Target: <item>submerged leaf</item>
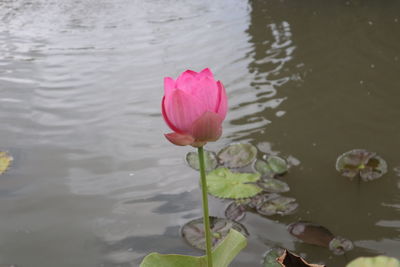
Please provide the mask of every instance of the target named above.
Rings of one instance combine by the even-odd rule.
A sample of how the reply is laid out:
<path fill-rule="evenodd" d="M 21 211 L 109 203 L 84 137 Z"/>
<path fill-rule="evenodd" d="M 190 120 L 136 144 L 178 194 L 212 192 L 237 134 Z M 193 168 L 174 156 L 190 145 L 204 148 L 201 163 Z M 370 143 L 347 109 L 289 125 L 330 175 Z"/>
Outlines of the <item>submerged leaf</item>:
<path fill-rule="evenodd" d="M 231 229 L 233 229 L 239 232 L 245 236 L 249 236 L 248 235 L 247 229 L 241 224 L 232 220 L 221 218 L 214 217 L 210 216 L 210 226 L 212 234 L 212 246 L 214 247 L 226 237 Z M 187 223 L 182 227 L 181 232 L 184 239 L 192 246 L 201 250 L 205 250 L 205 238 L 204 229 L 203 218 L 198 218 Z"/>
<path fill-rule="evenodd" d="M 234 201 L 235 202 L 230 203 L 226 209 L 225 212 L 225 216 L 226 218 L 231 220 L 238 221 L 242 220 L 245 216 L 246 214 L 246 210 L 245 206 L 241 204 Z"/>
<path fill-rule="evenodd" d="M 277 261 L 282 264 L 283 267 L 324 267 L 325 265 L 314 264 L 310 264 L 308 263 L 302 258 L 286 250 L 285 251 L 281 257 L 279 257 Z"/>
<path fill-rule="evenodd" d="M 204 159 L 205 163 L 206 171 L 210 171 L 214 169 L 218 166 L 218 162 L 217 157 L 215 153 L 211 151 L 208 151 L 204 150 Z M 186 156 L 186 160 L 189 166 L 196 170 L 199 170 L 199 162 L 198 153 L 196 152 L 188 152 Z"/>
<path fill-rule="evenodd" d="M 335 238 L 333 234 L 326 228 L 320 225 L 308 222 L 303 222 L 299 222 L 293 223 L 288 226 L 289 233 L 306 243 L 309 244 L 325 247 L 329 247 L 331 241 Z"/>
<path fill-rule="evenodd" d="M 329 249 L 336 255 L 341 255 L 348 251 L 352 250 L 354 247 L 353 243 L 349 240 L 338 236 L 339 237 L 335 237 L 329 244 Z"/>
<path fill-rule="evenodd" d="M 265 191 L 271 193 L 279 193 L 288 192 L 290 189 L 287 183 L 284 182 L 276 179 L 275 178 L 272 178 L 268 179 L 263 179 L 259 182 L 256 184 L 260 187 Z"/>
<path fill-rule="evenodd" d="M 297 209 L 298 205 L 298 203 L 296 203 L 296 199 L 287 197 L 279 196 L 278 196 L 268 199 L 267 199 L 256 207 L 258 213 L 266 216 L 270 216 L 278 214 L 284 216 L 282 215 L 287 215 L 291 214 Z"/>
<path fill-rule="evenodd" d="M 336 237 L 326 228 L 318 224 L 307 222 L 297 222 L 289 225 L 288 228 L 289 233 L 308 244 L 320 246 L 329 248 L 333 253 L 337 255 L 341 255 L 350 250 L 353 249 L 353 244 L 350 240 L 340 237 Z"/>
<path fill-rule="evenodd" d="M 244 167 L 252 163 L 255 158 L 257 154 L 257 148 L 250 144 L 245 143 L 241 144 L 232 144 L 220 150 L 218 154 L 218 157 L 225 166 L 229 168 L 239 168 Z"/>
<path fill-rule="evenodd" d="M 254 184 L 260 180 L 260 175 L 255 173 L 232 173 L 229 169 L 225 168 L 218 168 L 208 173 L 206 177 L 207 181 L 207 185 L 208 191 L 211 195 L 221 198 L 237 199 L 253 197 L 263 191 L 258 185 Z"/>
<path fill-rule="evenodd" d="M 280 175 L 286 173 L 288 170 L 288 165 L 286 161 L 284 159 L 277 156 L 269 156 L 266 160 L 266 161 L 261 160 L 257 160 L 254 164 L 254 169 L 262 175 L 272 176 L 276 175 Z"/>
<path fill-rule="evenodd" d="M 384 175 L 387 171 L 387 162 L 373 152 L 362 149 L 355 149 L 345 153 L 338 157 L 336 164 L 336 169 L 344 176 L 348 177 L 352 179 L 358 175 L 365 181 L 373 180 L 379 178 Z"/>
<path fill-rule="evenodd" d="M 352 261 L 348 264 L 347 263 L 346 267 L 400 267 L 400 261 L 395 258 L 384 256 L 378 256 L 374 257 L 360 257 Z"/>
<path fill-rule="evenodd" d="M 226 237 L 212 252 L 212 258 L 214 266 L 223 267 L 228 267 L 231 262 L 242 249 L 246 246 L 247 242 L 246 237 L 241 234 L 233 229 L 232 229 Z M 141 267 L 207 267 L 207 260 L 206 256 L 202 256 L 196 257 L 197 256 L 179 255 L 169 254 L 165 255 L 157 253 L 151 253 L 144 258 L 140 266 Z"/>
<path fill-rule="evenodd" d="M 4 152 L 0 151 L 0 175 L 4 173 L 9 167 L 12 162 L 13 158 L 6 152 Z"/>
<path fill-rule="evenodd" d="M 279 267 L 283 266 L 279 263 L 278 263 L 277 259 L 283 255 L 285 251 L 285 249 L 281 248 L 272 248 L 265 253 L 263 260 L 263 267 Z"/>

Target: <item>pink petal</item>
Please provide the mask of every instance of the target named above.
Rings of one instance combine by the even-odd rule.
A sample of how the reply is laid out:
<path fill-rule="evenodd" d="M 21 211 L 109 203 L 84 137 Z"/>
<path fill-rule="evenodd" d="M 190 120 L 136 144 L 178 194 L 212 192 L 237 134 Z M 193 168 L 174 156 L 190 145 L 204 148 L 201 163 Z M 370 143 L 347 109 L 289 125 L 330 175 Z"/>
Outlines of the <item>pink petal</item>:
<path fill-rule="evenodd" d="M 199 72 L 200 76 L 208 77 L 212 79 L 214 79 L 214 78 L 213 74 L 209 68 L 207 68 L 203 69 L 200 73 Z"/>
<path fill-rule="evenodd" d="M 165 98 L 165 102 L 164 105 L 166 113 L 166 116 L 172 125 L 176 127 L 179 130 L 173 130 L 182 133 L 189 133 L 191 129 L 193 122 L 197 120 L 200 116 L 200 115 L 206 111 L 206 109 L 202 102 L 200 102 L 197 98 L 186 93 L 176 88 L 170 96 Z"/>
<path fill-rule="evenodd" d="M 191 70 L 187 70 L 178 77 L 175 84 L 175 87 L 187 93 L 190 93 L 191 89 L 195 84 L 198 73 Z"/>
<path fill-rule="evenodd" d="M 217 105 L 215 111 L 224 119 L 225 119 L 227 111 L 227 100 L 226 91 L 223 85 L 220 81 L 217 82 L 218 90 L 218 94 Z"/>
<path fill-rule="evenodd" d="M 183 146 L 190 145 L 194 142 L 194 138 L 189 135 L 186 135 L 173 132 L 174 133 L 165 134 L 165 137 L 172 143 L 176 145 Z"/>
<path fill-rule="evenodd" d="M 164 80 L 164 94 L 167 95 L 171 94 L 172 92 L 175 88 L 175 82 L 172 78 L 168 77 L 165 77 Z"/>
<path fill-rule="evenodd" d="M 172 130 L 179 133 L 180 131 L 177 127 L 176 128 L 174 124 L 173 126 L 173 124 L 169 119 L 166 112 L 165 105 L 165 95 L 162 100 L 162 115 L 164 119 L 164 120 L 171 130 Z"/>
<path fill-rule="evenodd" d="M 197 141 L 216 141 L 221 136 L 222 132 L 222 128 L 221 126 L 223 119 L 220 115 L 216 114 L 217 113 L 207 111 L 202 114 L 193 124 L 191 130 L 191 134 L 195 139 Z"/>

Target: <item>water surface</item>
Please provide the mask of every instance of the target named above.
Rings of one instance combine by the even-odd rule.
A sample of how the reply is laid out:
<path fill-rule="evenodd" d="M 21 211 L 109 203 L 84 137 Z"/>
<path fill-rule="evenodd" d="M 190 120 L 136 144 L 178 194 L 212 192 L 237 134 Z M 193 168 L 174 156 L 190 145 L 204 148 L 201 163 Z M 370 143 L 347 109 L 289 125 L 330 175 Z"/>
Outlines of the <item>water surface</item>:
<path fill-rule="evenodd" d="M 9 151 L 16 157 L 12 169 L 0 179 L 0 262 L 33 267 L 137 266 L 143 256 L 150 252 L 201 254 L 186 245 L 179 235 L 180 225 L 201 215 L 198 174 L 183 164 L 184 154 L 193 149 L 172 146 L 162 137 L 168 130 L 161 117 L 162 77 L 175 77 L 188 68 L 198 71 L 209 66 L 227 88 L 230 109 L 224 125 L 224 137 L 207 148 L 216 150 L 233 141 L 251 142 L 264 152 L 272 152 L 297 158 L 301 163 L 285 177 L 292 190 L 287 194 L 299 200 L 300 210 L 292 216 L 265 218 L 249 213 L 244 222 L 250 233 L 249 244 L 232 266 L 258 266 L 263 253 L 273 245 L 281 245 L 300 253 L 313 262 L 324 262 L 330 266 L 343 266 L 346 261 L 358 256 L 383 254 L 400 257 L 400 195 L 399 180 L 392 168 L 399 165 L 399 119 L 400 25 L 398 1 L 289 1 L 203 1 L 171 0 L 165 1 L 95 0 L 60 1 L 54 0 L 2 0 L 0 6 L 0 149 Z M 387 160 L 390 170 L 383 179 L 358 186 L 339 176 L 333 168 L 337 155 L 354 148 L 365 148 L 377 152 Z M 352 239 L 357 247 L 345 256 L 334 256 L 325 249 L 302 244 L 287 233 L 285 225 L 300 219 L 324 225 L 336 234 Z M 211 198 L 211 213 L 221 217 L 226 203 Z"/>

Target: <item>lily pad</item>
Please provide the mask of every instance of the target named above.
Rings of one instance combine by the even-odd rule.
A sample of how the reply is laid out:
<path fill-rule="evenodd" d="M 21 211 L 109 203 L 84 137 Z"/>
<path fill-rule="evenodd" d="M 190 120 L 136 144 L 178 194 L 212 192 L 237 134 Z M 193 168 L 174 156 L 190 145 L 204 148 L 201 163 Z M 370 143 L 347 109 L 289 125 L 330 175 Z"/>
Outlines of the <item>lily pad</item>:
<path fill-rule="evenodd" d="M 326 228 L 318 224 L 308 222 L 304 222 L 300 221 L 301 222 L 296 222 L 289 225 L 288 228 L 289 233 L 308 244 L 320 246 L 325 247 L 330 247 L 330 242 L 336 237 Z"/>
<path fill-rule="evenodd" d="M 8 169 L 12 162 L 13 158 L 13 157 L 6 152 L 0 151 L 0 175 L 2 174 Z"/>
<path fill-rule="evenodd" d="M 268 200 L 276 197 L 280 195 L 275 194 L 263 193 L 264 194 L 259 194 L 251 198 L 245 199 L 244 199 L 242 204 L 245 205 L 250 208 L 255 209 L 260 205 L 266 201 Z"/>
<path fill-rule="evenodd" d="M 240 144 L 232 144 L 222 149 L 218 153 L 218 157 L 225 166 L 229 168 L 239 168 L 244 167 L 248 165 L 253 162 L 256 157 L 257 153 L 257 148 L 251 144 L 245 143 Z"/>
<path fill-rule="evenodd" d="M 388 167 L 386 161 L 379 156 L 375 152 L 370 152 L 364 149 L 355 149 L 345 153 L 338 157 L 336 164 L 336 169 L 344 176 L 352 179 L 358 175 L 360 175 L 361 179 L 365 181 L 373 180 L 379 178 L 384 175 L 387 171 Z"/>
<path fill-rule="evenodd" d="M 256 207 L 258 213 L 267 216 L 269 216 L 278 214 L 284 216 L 282 215 L 287 215 L 291 214 L 297 209 L 298 205 L 298 204 L 294 198 L 285 197 L 281 196 L 278 196 L 273 198 L 265 201 Z"/>
<path fill-rule="evenodd" d="M 279 257 L 277 261 L 282 264 L 281 265 L 281 266 L 286 267 L 325 267 L 325 265 L 314 264 L 310 264 L 304 260 L 304 259 L 299 256 L 292 253 L 286 250 L 285 251 L 282 256 Z"/>
<path fill-rule="evenodd" d="M 272 248 L 265 253 L 263 260 L 263 267 L 279 267 L 283 266 L 281 264 L 277 262 L 277 259 L 283 255 L 285 251 L 285 249 L 281 248 Z"/>
<path fill-rule="evenodd" d="M 275 178 L 272 178 L 268 179 L 263 179 L 259 182 L 256 184 L 260 187 L 265 191 L 271 193 L 279 193 L 288 192 L 290 189 L 287 183 L 284 182 L 276 179 Z"/>
<path fill-rule="evenodd" d="M 249 236 L 248 235 L 247 229 L 241 224 L 232 220 L 221 218 L 214 217 L 210 216 L 210 225 L 212 236 L 212 244 L 213 248 L 219 244 L 228 234 L 231 228 L 245 236 Z M 181 232 L 184 239 L 192 246 L 201 250 L 205 250 L 205 238 L 204 229 L 203 218 L 198 218 L 187 223 L 182 227 Z"/>
<path fill-rule="evenodd" d="M 206 171 L 210 171 L 215 169 L 218 165 L 217 155 L 213 152 L 204 150 L 204 159 L 205 163 Z M 200 170 L 199 163 L 198 152 L 188 152 L 186 156 L 186 161 L 190 167 L 191 167 L 196 170 Z"/>
<path fill-rule="evenodd" d="M 254 169 L 262 175 L 272 176 L 277 175 L 281 175 L 287 172 L 288 170 L 288 165 L 286 161 L 284 159 L 277 156 L 269 156 L 266 160 L 266 161 L 261 160 L 257 160 L 254 164 Z"/>
<path fill-rule="evenodd" d="M 349 240 L 338 236 L 331 240 L 329 244 L 329 249 L 336 255 L 341 255 L 348 251 L 352 250 L 354 247 L 353 243 Z"/>
<path fill-rule="evenodd" d="M 237 199 L 253 197 L 263 191 L 260 187 L 255 184 L 260 180 L 260 175 L 255 173 L 232 173 L 229 169 L 225 168 L 217 168 L 206 175 L 208 192 L 212 195 L 220 198 Z"/>
<path fill-rule="evenodd" d="M 238 221 L 242 220 L 245 216 L 246 214 L 246 210 L 245 206 L 241 204 L 234 201 L 235 202 L 230 203 L 226 209 L 225 212 L 225 217 L 231 220 Z"/>
<path fill-rule="evenodd" d="M 352 261 L 348 264 L 347 263 L 346 267 L 400 267 L 400 261 L 395 258 L 384 256 L 378 256 L 374 257 L 360 257 Z"/>
<path fill-rule="evenodd" d="M 202 267 L 207 266 L 207 256 L 191 256 L 187 255 L 167 254 L 151 253 L 145 257 L 139 267 L 189 267 L 187 266 L 196 267 Z M 239 252 L 246 246 L 247 242 L 246 237 L 236 231 L 232 229 L 227 236 L 212 252 L 212 260 L 214 266 L 223 267 L 228 267 L 229 265 Z"/>

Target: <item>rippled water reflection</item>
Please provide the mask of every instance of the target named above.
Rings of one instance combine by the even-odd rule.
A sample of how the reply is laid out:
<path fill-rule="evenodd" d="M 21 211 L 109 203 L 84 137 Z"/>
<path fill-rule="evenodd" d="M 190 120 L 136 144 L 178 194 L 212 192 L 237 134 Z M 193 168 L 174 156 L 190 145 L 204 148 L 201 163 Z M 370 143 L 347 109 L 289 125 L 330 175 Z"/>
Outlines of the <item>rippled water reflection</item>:
<path fill-rule="evenodd" d="M 161 135 L 167 131 L 160 114 L 163 76 L 176 76 L 186 68 L 198 70 L 209 66 L 227 87 L 230 106 L 223 139 L 208 148 L 217 149 L 232 141 L 250 141 L 266 152 L 278 152 L 299 159 L 301 164 L 286 178 L 301 206 L 299 212 L 289 217 L 268 219 L 249 214 L 245 222 L 251 234 L 249 246 L 232 266 L 258 266 L 262 254 L 273 244 L 279 244 L 306 254 L 313 261 L 325 261 L 330 266 L 342 266 L 345 258 L 333 256 L 325 250 L 302 244 L 290 237 L 286 230 L 286 224 L 301 218 L 325 225 L 335 233 L 354 240 L 357 248 L 346 257 L 383 253 L 399 257 L 399 211 L 400 199 L 397 176 L 392 171 L 382 180 L 356 187 L 337 175 L 333 167 L 337 155 L 352 148 L 364 147 L 380 153 L 392 167 L 400 165 L 397 152 L 399 125 L 396 120 L 400 116 L 397 93 L 400 51 L 398 47 L 400 27 L 397 2 L 332 1 L 326 6 L 317 1 L 299 4 L 295 1 L 198 1 L 176 0 L 160 1 L 124 0 L 110 1 L 2 0 L 0 4 L 0 149 L 7 149 L 15 155 L 15 165 L 0 181 L 0 260 L 26 266 L 128 266 L 132 260 L 135 267 L 144 255 L 151 251 L 197 254 L 179 238 L 179 226 L 201 214 L 197 174 L 184 165 L 183 157 L 190 148 L 171 147 Z M 212 214 L 222 216 L 224 203 L 212 199 Z"/>

